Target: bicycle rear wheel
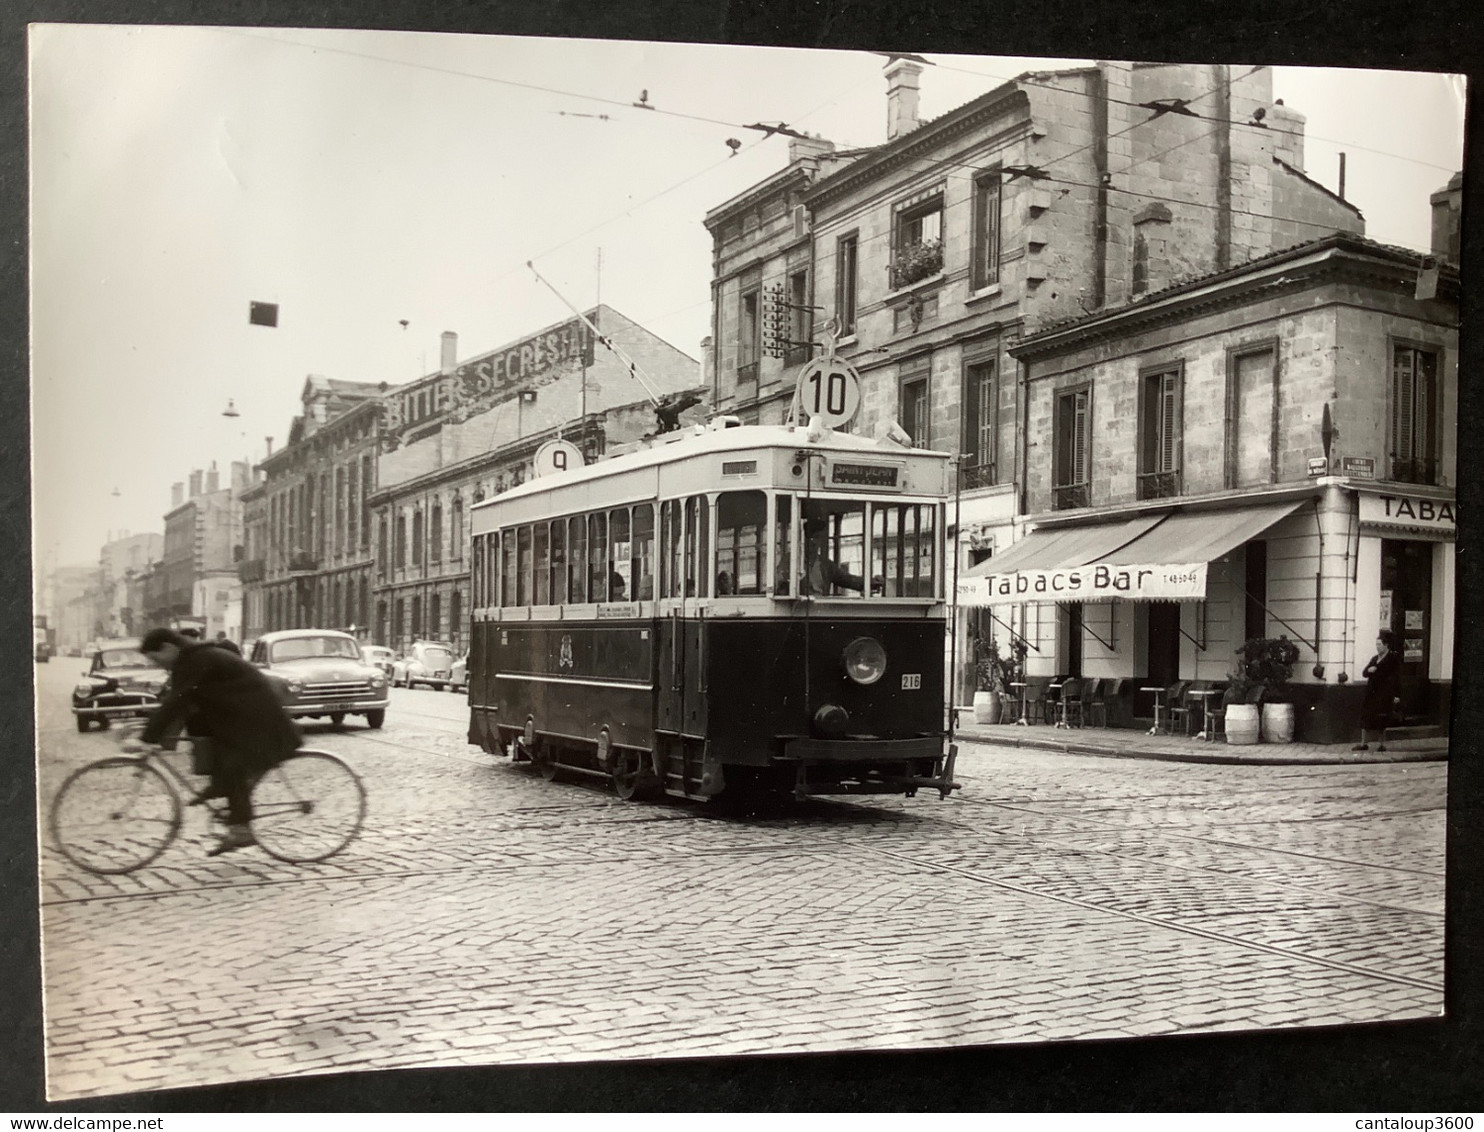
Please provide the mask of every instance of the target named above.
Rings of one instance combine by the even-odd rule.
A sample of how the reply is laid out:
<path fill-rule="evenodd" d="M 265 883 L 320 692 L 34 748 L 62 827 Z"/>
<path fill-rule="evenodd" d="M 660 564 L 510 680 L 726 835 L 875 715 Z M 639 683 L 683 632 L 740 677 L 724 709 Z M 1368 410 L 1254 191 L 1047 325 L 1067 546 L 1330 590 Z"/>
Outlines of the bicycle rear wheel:
<path fill-rule="evenodd" d="M 254 785 L 251 797 L 254 816 L 251 829 L 257 844 L 272 857 L 291 863 L 310 863 L 324 860 L 341 851 L 358 834 L 366 812 L 366 792 L 357 774 L 339 758 L 323 751 L 301 750 L 265 772 Z"/>
<path fill-rule="evenodd" d="M 74 770 L 63 782 L 53 800 L 49 815 L 52 840 L 70 862 L 89 872 L 102 875 L 117 875 L 132 872 L 157 859 L 176 837 L 182 821 L 179 796 L 161 772 L 144 760 L 120 756 L 104 759 Z"/>

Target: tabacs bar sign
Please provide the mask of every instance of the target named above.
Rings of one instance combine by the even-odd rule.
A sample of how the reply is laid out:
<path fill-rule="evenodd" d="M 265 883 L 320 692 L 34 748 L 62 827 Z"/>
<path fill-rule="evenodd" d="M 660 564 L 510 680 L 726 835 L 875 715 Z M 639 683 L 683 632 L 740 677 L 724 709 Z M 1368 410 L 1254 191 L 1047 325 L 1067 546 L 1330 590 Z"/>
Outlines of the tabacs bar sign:
<path fill-rule="evenodd" d="M 1183 563 L 1179 564 L 1095 564 L 1051 570 L 1027 570 L 960 579 L 958 590 L 959 605 L 1015 604 L 1024 602 L 1093 601 L 1117 599 L 1134 600 L 1200 600 L 1206 596 L 1207 563 Z"/>
<path fill-rule="evenodd" d="M 454 371 L 389 394 L 382 399 L 381 422 L 383 441 L 388 448 L 394 448 L 405 441 L 409 432 L 452 422 L 461 422 L 488 409 L 514 389 L 559 368 L 580 364 L 591 366 L 595 358 L 595 335 L 581 319 L 573 319 L 564 325 L 460 365 Z"/>
<path fill-rule="evenodd" d="M 1457 503 L 1452 500 L 1441 500 L 1404 495 L 1362 493 L 1359 498 L 1359 517 L 1361 526 L 1372 529 L 1427 533 L 1447 539 L 1456 538 Z"/>

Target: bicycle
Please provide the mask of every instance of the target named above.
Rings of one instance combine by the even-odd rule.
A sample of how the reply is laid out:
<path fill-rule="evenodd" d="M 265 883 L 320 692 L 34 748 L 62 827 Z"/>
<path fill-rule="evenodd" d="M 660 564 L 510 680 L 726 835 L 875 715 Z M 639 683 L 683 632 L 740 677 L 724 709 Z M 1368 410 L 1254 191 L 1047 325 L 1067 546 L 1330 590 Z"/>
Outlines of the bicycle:
<path fill-rule="evenodd" d="M 67 859 L 84 870 L 99 875 L 120 875 L 135 871 L 158 859 L 179 835 L 182 824 L 182 799 L 196 796 L 186 774 L 156 746 L 139 753 L 110 756 L 73 770 L 64 780 L 51 803 L 49 825 L 53 841 Z M 366 792 L 359 776 L 340 758 L 322 750 L 300 749 L 259 774 L 250 789 L 254 817 L 250 826 L 255 843 L 276 860 L 297 864 L 324 861 L 342 851 L 358 835 L 366 813 Z M 210 821 L 226 825 L 226 806 L 221 800 L 204 799 Z M 124 730 L 120 741 L 138 733 L 138 727 Z"/>

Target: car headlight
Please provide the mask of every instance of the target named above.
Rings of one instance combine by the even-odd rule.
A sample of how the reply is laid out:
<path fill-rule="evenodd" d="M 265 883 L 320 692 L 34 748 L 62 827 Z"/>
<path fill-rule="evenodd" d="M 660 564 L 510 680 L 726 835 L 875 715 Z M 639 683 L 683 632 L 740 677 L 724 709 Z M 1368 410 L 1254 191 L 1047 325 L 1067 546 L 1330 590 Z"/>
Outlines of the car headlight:
<path fill-rule="evenodd" d="M 292 695 L 296 695 L 300 693 L 302 689 L 302 685 L 299 681 L 291 680 L 286 682 L 285 687 L 287 692 Z"/>
<path fill-rule="evenodd" d="M 376 688 L 382 687 L 385 682 L 383 675 L 378 671 L 369 678 L 369 683 L 371 687 Z"/>
<path fill-rule="evenodd" d="M 80 683 L 75 686 L 73 694 L 80 698 L 88 698 L 93 695 L 96 685 L 89 683 Z"/>
<path fill-rule="evenodd" d="M 869 637 L 862 637 L 854 640 L 845 648 L 843 658 L 847 675 L 855 682 L 864 685 L 872 684 L 879 680 L 886 670 L 886 653 L 879 641 Z"/>

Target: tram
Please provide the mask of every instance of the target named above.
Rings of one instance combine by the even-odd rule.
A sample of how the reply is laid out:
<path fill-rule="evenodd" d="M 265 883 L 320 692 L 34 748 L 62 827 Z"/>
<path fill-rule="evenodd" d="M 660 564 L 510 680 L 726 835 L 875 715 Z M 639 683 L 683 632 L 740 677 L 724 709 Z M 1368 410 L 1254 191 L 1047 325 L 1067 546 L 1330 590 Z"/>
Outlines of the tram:
<path fill-rule="evenodd" d="M 548 779 L 563 771 L 609 778 L 623 799 L 663 793 L 697 800 L 780 789 L 796 795 L 952 792 L 954 753 L 945 724 L 945 508 L 950 472 L 948 455 L 826 430 L 786 426 L 743 426 L 723 418 L 711 427 L 661 434 L 637 451 L 538 478 L 472 508 L 473 587 L 468 741 L 531 765 Z"/>

